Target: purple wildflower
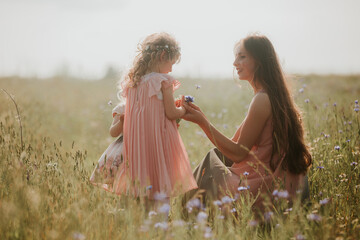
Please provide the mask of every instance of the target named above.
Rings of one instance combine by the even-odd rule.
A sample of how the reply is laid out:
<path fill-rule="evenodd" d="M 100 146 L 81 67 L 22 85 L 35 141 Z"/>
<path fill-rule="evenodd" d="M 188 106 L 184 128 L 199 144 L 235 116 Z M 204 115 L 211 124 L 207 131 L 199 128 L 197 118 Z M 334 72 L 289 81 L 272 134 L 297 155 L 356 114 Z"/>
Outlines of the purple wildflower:
<path fill-rule="evenodd" d="M 356 112 L 359 112 L 359 108 L 354 108 L 355 113 Z"/>
<path fill-rule="evenodd" d="M 221 201 L 225 204 L 233 202 L 233 199 L 228 196 L 223 196 L 225 197 L 222 197 Z"/>
<path fill-rule="evenodd" d="M 198 213 L 197 218 L 197 222 L 202 223 L 207 220 L 208 216 L 206 213 L 201 211 L 201 212 Z"/>
<path fill-rule="evenodd" d="M 358 100 L 355 100 L 355 104 L 358 104 L 359 103 Z"/>
<path fill-rule="evenodd" d="M 328 203 L 329 203 L 330 199 L 329 198 L 325 198 L 325 199 L 319 201 L 320 205 L 324 205 Z"/>
<path fill-rule="evenodd" d="M 170 210 L 170 205 L 166 203 L 164 204 L 159 208 L 159 212 L 161 213 L 168 214 Z"/>
<path fill-rule="evenodd" d="M 241 186 L 240 187 L 239 186 L 237 190 L 239 191 L 243 191 L 249 189 L 247 187 Z"/>
<path fill-rule="evenodd" d="M 266 221 L 270 221 L 273 215 L 273 212 L 269 211 L 270 212 L 265 212 L 264 214 L 264 218 Z"/>
<path fill-rule="evenodd" d="M 249 172 L 245 171 L 243 174 L 244 176 L 248 176 L 249 174 Z"/>
<path fill-rule="evenodd" d="M 258 225 L 258 221 L 254 220 L 250 220 L 248 224 L 249 226 L 254 227 Z"/>
<path fill-rule="evenodd" d="M 146 187 L 146 190 L 151 190 L 152 189 L 152 185 L 150 185 Z"/>
<path fill-rule="evenodd" d="M 196 89 L 197 90 L 201 88 L 201 85 L 196 85 L 198 84 L 195 85 Z"/>
<path fill-rule="evenodd" d="M 300 234 L 297 234 L 295 237 L 296 240 L 305 240 L 306 239 L 304 235 Z"/>
<path fill-rule="evenodd" d="M 346 142 L 350 142 L 350 139 L 347 139 Z"/>
<path fill-rule="evenodd" d="M 324 166 L 317 166 L 317 169 L 324 169 Z"/>
<path fill-rule="evenodd" d="M 157 215 L 158 214 L 154 211 L 150 211 L 148 214 L 148 215 L 150 218 Z"/>
<path fill-rule="evenodd" d="M 163 230 L 167 230 L 168 227 L 168 223 L 166 222 L 158 222 L 154 224 L 154 227 L 157 228 L 161 228 Z"/>
<path fill-rule="evenodd" d="M 277 196 L 279 191 L 275 189 L 272 194 L 273 196 Z"/>
<path fill-rule="evenodd" d="M 357 164 L 357 162 L 353 162 L 349 165 L 354 166 L 358 165 Z"/>
<path fill-rule="evenodd" d="M 335 145 L 334 150 L 338 150 L 336 151 L 340 150 L 340 146 L 336 146 Z"/>
<path fill-rule="evenodd" d="M 106 104 L 111 105 L 113 104 L 111 100 Z"/>
<path fill-rule="evenodd" d="M 335 108 L 337 105 L 336 101 L 333 105 Z"/>
<path fill-rule="evenodd" d="M 312 221 L 317 221 L 317 222 L 321 221 L 322 217 L 319 215 L 312 213 L 308 215 L 307 214 L 307 218 Z"/>
<path fill-rule="evenodd" d="M 299 93 L 303 93 L 304 92 L 304 88 L 300 88 L 299 91 Z"/>
<path fill-rule="evenodd" d="M 351 125 L 352 123 L 352 121 L 348 121 L 348 124 Z"/>
<path fill-rule="evenodd" d="M 286 191 L 279 191 L 277 195 L 279 198 L 288 198 L 289 197 L 289 193 L 285 190 Z"/>
<path fill-rule="evenodd" d="M 231 211 L 233 213 L 237 212 L 235 208 L 232 208 Z"/>
<path fill-rule="evenodd" d="M 201 207 L 201 203 L 199 199 L 198 198 L 194 198 L 196 199 L 193 199 L 189 201 L 188 202 L 186 205 L 186 207 L 190 213 L 193 209 L 194 208 L 199 208 Z"/>
<path fill-rule="evenodd" d="M 305 103 L 309 103 L 310 100 L 309 99 L 305 99 Z"/>
<path fill-rule="evenodd" d="M 191 95 L 186 95 L 185 97 L 185 101 L 188 102 L 194 102 L 194 97 L 190 96 Z"/>
<path fill-rule="evenodd" d="M 221 206 L 222 204 L 222 202 L 218 200 L 214 201 L 213 200 L 213 204 L 216 206 Z"/>

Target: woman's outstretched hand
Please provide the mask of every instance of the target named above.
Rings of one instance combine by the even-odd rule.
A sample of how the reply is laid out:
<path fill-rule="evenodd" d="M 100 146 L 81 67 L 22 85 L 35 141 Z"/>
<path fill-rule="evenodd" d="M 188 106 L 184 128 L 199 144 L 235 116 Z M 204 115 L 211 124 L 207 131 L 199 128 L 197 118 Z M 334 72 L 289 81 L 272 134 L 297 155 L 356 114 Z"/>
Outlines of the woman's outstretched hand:
<path fill-rule="evenodd" d="M 183 105 L 183 106 L 186 110 L 186 112 L 182 117 L 184 120 L 193 122 L 199 125 L 207 121 L 206 117 L 198 106 L 190 102 L 186 103 L 186 101 Z"/>

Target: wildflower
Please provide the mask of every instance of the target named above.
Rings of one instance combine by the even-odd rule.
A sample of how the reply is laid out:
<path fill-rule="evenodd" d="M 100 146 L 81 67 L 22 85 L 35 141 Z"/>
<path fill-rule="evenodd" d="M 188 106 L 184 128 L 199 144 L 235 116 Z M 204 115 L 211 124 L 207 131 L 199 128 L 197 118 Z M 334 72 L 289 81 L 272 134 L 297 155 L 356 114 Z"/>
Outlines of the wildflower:
<path fill-rule="evenodd" d="M 163 230 L 167 230 L 168 227 L 168 223 L 166 222 L 158 222 L 154 224 L 154 227 L 157 228 L 161 228 Z"/>
<path fill-rule="evenodd" d="M 270 212 L 265 212 L 264 215 L 264 217 L 266 221 L 270 221 L 273 215 L 273 212 L 269 211 Z"/>
<path fill-rule="evenodd" d="M 113 104 L 111 100 L 106 104 L 111 105 Z"/>
<path fill-rule="evenodd" d="M 197 218 L 197 222 L 202 223 L 208 218 L 208 215 L 204 212 L 202 211 L 198 213 Z"/>
<path fill-rule="evenodd" d="M 161 192 L 156 192 L 154 195 L 154 199 L 157 201 L 162 201 L 166 199 L 167 197 L 167 195 L 165 193 Z"/>
<path fill-rule="evenodd" d="M 159 208 L 159 212 L 161 213 L 168 214 L 170 210 L 170 205 L 166 203 L 164 204 Z"/>
<path fill-rule="evenodd" d="M 340 150 L 340 146 L 336 146 L 335 145 L 334 150 L 338 150 L 336 151 Z"/>
<path fill-rule="evenodd" d="M 275 189 L 272 194 L 273 196 L 277 196 L 279 191 Z"/>
<path fill-rule="evenodd" d="M 241 186 L 240 187 L 239 186 L 237 190 L 239 191 L 243 191 L 249 189 L 247 187 Z"/>
<path fill-rule="evenodd" d="M 198 84 L 195 85 L 196 89 L 197 90 L 201 88 L 201 85 L 196 85 Z"/>
<path fill-rule="evenodd" d="M 317 169 L 324 169 L 324 167 L 322 166 L 317 166 Z"/>
<path fill-rule="evenodd" d="M 352 123 L 352 121 L 348 121 L 348 124 L 351 125 Z"/>
<path fill-rule="evenodd" d="M 354 166 L 358 165 L 357 164 L 357 162 L 353 162 L 349 165 Z"/>
<path fill-rule="evenodd" d="M 216 218 L 220 219 L 224 219 L 225 217 L 222 215 L 220 215 Z"/>
<path fill-rule="evenodd" d="M 359 111 L 359 108 L 354 108 L 354 111 L 357 112 Z"/>
<path fill-rule="evenodd" d="M 249 172 L 245 171 L 243 174 L 244 176 L 248 176 L 249 174 Z"/>
<path fill-rule="evenodd" d="M 317 222 L 321 221 L 322 217 L 319 215 L 312 213 L 308 215 L 307 214 L 307 218 L 312 221 L 317 221 Z"/>
<path fill-rule="evenodd" d="M 291 208 L 289 208 L 284 211 L 289 212 L 290 212 L 294 209 Z"/>
<path fill-rule="evenodd" d="M 344 132 L 340 129 L 339 132 L 340 134 Z"/>
<path fill-rule="evenodd" d="M 310 100 L 309 99 L 305 99 L 305 103 L 309 103 Z"/>
<path fill-rule="evenodd" d="M 198 198 L 194 198 L 196 199 L 193 199 L 187 202 L 189 203 L 186 204 L 186 208 L 187 208 L 189 212 L 192 212 L 193 208 L 199 208 L 201 207 L 201 203 L 199 199 Z"/>
<path fill-rule="evenodd" d="M 204 238 L 211 238 L 212 236 L 211 228 L 210 227 L 206 227 L 205 229 Z"/>
<path fill-rule="evenodd" d="M 233 202 L 233 199 L 228 196 L 223 196 L 225 197 L 222 197 L 221 201 L 225 204 Z"/>
<path fill-rule="evenodd" d="M 284 190 L 286 191 L 279 191 L 277 195 L 279 198 L 288 198 L 289 196 L 289 195 L 288 191 Z"/>
<path fill-rule="evenodd" d="M 304 235 L 300 234 L 297 234 L 295 237 L 296 240 L 305 240 L 306 239 Z"/>
<path fill-rule="evenodd" d="M 355 100 L 355 104 L 358 104 L 358 100 Z"/>
<path fill-rule="evenodd" d="M 335 108 L 337 105 L 336 101 L 333 105 Z"/>
<path fill-rule="evenodd" d="M 231 211 L 233 213 L 237 212 L 235 208 L 232 208 Z"/>
<path fill-rule="evenodd" d="M 325 198 L 325 199 L 319 201 L 320 205 L 324 205 L 328 203 L 330 201 L 329 198 Z"/>
<path fill-rule="evenodd" d="M 330 134 L 324 134 L 325 139 L 326 138 L 329 138 L 330 136 Z"/>
<path fill-rule="evenodd" d="M 303 93 L 304 92 L 304 88 L 300 88 L 299 91 L 299 93 Z"/>
<path fill-rule="evenodd" d="M 181 227 L 185 225 L 185 222 L 182 220 L 176 220 L 175 221 L 174 220 L 172 224 L 173 226 L 177 226 Z"/>
<path fill-rule="evenodd" d="M 74 232 L 73 235 L 73 239 L 76 240 L 85 240 L 86 236 L 79 232 Z"/>
<path fill-rule="evenodd" d="M 146 187 L 146 190 L 151 190 L 152 189 L 152 185 L 150 185 Z"/>
<path fill-rule="evenodd" d="M 250 227 L 254 227 L 258 225 L 258 222 L 255 220 L 250 220 L 248 224 Z"/>
<path fill-rule="evenodd" d="M 153 211 L 150 211 L 148 214 L 148 215 L 150 218 L 157 215 L 157 212 Z"/>
<path fill-rule="evenodd" d="M 349 139 L 347 140 L 346 141 L 346 142 L 350 142 L 350 139 Z"/>
<path fill-rule="evenodd" d="M 226 129 L 228 128 L 228 125 L 227 124 L 223 124 L 223 128 Z"/>
<path fill-rule="evenodd" d="M 218 200 L 214 201 L 213 200 L 213 204 L 216 206 L 221 206 L 222 204 L 222 202 Z"/>
<path fill-rule="evenodd" d="M 189 95 L 185 96 L 185 101 L 188 102 L 194 102 L 194 97 L 193 97 Z"/>

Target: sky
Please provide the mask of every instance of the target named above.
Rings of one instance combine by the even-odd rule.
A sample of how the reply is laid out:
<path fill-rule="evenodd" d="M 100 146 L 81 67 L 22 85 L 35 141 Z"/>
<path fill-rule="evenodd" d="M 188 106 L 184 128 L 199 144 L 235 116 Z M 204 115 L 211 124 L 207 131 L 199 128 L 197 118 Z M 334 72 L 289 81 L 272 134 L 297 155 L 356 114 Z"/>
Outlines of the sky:
<path fill-rule="evenodd" d="M 233 77 L 234 44 L 251 33 L 260 33 L 265 35 L 272 41 L 285 73 L 307 74 L 311 73 L 324 74 L 360 74 L 360 13 L 360 1 L 354 0 L 225 0 L 218 1 L 206 0 L 81 0 L 0 0 L 0 76 L 16 75 L 25 76 L 34 76 L 45 78 L 64 71 L 76 76 L 86 78 L 99 78 L 103 76 L 110 65 L 122 71 L 130 66 L 135 55 L 137 44 L 151 33 L 164 31 L 172 34 L 180 44 L 182 56 L 180 63 L 173 67 L 173 74 L 177 76 L 186 76 L 208 78 Z"/>

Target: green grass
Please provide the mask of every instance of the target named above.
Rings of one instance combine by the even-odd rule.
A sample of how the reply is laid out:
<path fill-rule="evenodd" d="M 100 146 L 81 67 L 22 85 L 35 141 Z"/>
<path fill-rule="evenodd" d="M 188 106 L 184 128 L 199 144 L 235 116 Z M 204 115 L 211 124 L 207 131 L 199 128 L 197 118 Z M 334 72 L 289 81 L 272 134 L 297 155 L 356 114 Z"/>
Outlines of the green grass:
<path fill-rule="evenodd" d="M 0 78 L 0 87 L 13 94 L 20 109 L 23 127 L 24 150 L 21 149 L 19 123 L 14 105 L 4 92 L 0 92 L 0 239 L 181 239 L 199 239 L 207 237 L 211 239 L 294 239 L 299 233 L 308 239 L 360 239 L 359 207 L 360 191 L 359 113 L 354 112 L 356 98 L 360 100 L 360 76 L 312 76 L 292 77 L 290 81 L 296 103 L 302 109 L 307 141 L 311 148 L 314 162 L 309 174 L 311 199 L 311 205 L 307 208 L 295 204 L 290 212 L 284 210 L 289 207 L 285 200 L 279 201 L 273 209 L 274 214 L 270 224 L 259 224 L 253 227 L 249 223 L 254 217 L 244 199 L 224 208 L 222 212 L 213 206 L 208 206 L 205 211 L 209 217 L 198 223 L 196 211 L 189 214 L 188 218 L 182 219 L 183 210 L 179 199 L 172 199 L 170 218 L 159 212 L 151 218 L 143 200 L 137 200 L 112 194 L 91 185 L 88 179 L 100 155 L 113 140 L 109 135 L 108 129 L 112 120 L 111 115 L 112 106 L 106 104 L 110 101 L 117 103 L 115 81 L 66 81 L 58 78 L 45 80 L 10 78 Z M 245 82 L 240 89 L 233 80 L 221 80 L 180 79 L 182 86 L 175 94 L 195 95 L 195 100 L 212 122 L 227 136 L 231 137 L 244 118 L 252 96 L 251 90 Z M 181 120 L 180 132 L 193 168 L 200 162 L 212 145 L 197 126 Z M 310 213 L 322 216 L 320 221 L 309 220 Z M 319 201 L 329 197 L 329 203 L 320 206 Z M 195 84 L 200 84 L 202 88 L 195 90 Z M 230 211 L 235 206 L 236 214 Z M 334 146 L 339 146 L 341 150 L 335 150 Z M 301 94 L 299 88 L 305 89 Z"/>

